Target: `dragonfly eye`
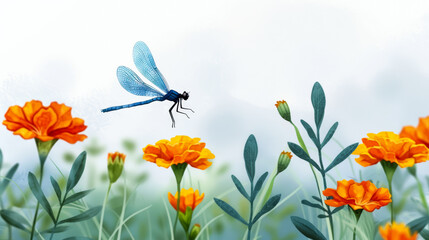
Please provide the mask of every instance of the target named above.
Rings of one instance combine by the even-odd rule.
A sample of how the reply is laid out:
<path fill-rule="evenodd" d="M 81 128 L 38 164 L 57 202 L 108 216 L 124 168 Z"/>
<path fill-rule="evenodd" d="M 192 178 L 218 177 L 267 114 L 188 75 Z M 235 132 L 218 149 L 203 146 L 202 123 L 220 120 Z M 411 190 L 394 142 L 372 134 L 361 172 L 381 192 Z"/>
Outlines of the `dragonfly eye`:
<path fill-rule="evenodd" d="M 184 100 L 187 100 L 189 97 L 189 95 L 185 90 L 182 95 Z"/>

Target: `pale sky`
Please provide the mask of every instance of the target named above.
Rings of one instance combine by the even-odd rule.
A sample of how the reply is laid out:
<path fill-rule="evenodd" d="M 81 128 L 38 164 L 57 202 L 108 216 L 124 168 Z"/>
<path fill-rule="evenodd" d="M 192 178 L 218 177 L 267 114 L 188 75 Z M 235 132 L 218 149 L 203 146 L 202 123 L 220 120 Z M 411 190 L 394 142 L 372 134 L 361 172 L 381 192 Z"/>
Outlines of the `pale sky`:
<path fill-rule="evenodd" d="M 403 125 L 416 125 L 419 117 L 429 115 L 429 67 L 429 3 L 425 1 L 357 1 L 332 0 L 328 1 L 305 0 L 287 1 L 265 1 L 197 0 L 193 1 L 0 1 L 0 116 L 12 105 L 23 105 L 27 100 L 40 99 L 46 106 L 53 100 L 73 107 L 72 115 L 84 119 L 89 128 L 83 133 L 103 140 L 108 147 L 107 151 L 115 151 L 122 138 L 129 137 L 134 139 L 143 147 L 158 140 L 181 134 L 202 138 L 216 155 L 216 162 L 231 162 L 234 167 L 242 169 L 242 149 L 249 134 L 254 133 L 260 146 L 260 155 L 271 168 L 288 141 L 296 142 L 293 129 L 278 115 L 273 103 L 282 99 L 287 100 L 292 110 L 292 117 L 298 125 L 301 118 L 313 124 L 310 96 L 313 83 L 318 80 L 325 89 L 327 100 L 324 130 L 336 121 L 340 122 L 336 137 L 346 145 L 359 141 L 367 133 L 387 130 L 399 132 Z M 132 47 L 136 41 L 144 41 L 150 48 L 157 64 L 172 89 L 191 92 L 189 100 L 183 104 L 195 110 L 190 119 L 176 113 L 176 128 L 172 129 L 168 112 L 171 102 L 157 102 L 149 105 L 103 114 L 99 111 L 104 108 L 148 99 L 127 93 L 119 84 L 116 77 L 116 68 L 121 65 L 136 69 L 132 60 Z M 35 155 L 34 144 L 12 135 L 4 126 L 0 128 L 0 145 L 6 157 L 5 161 L 32 163 Z M 71 146 L 63 142 L 57 146 L 51 157 L 61 157 L 62 149 L 82 150 L 82 143 Z M 307 164 L 297 161 L 291 166 L 309 171 Z"/>

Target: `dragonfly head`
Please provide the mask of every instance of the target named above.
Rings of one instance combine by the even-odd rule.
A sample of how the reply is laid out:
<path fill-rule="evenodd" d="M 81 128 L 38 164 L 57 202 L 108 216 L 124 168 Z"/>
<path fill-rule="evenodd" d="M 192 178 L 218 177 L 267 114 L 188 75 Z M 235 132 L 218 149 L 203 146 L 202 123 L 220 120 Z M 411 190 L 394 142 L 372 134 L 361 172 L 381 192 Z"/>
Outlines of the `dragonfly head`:
<path fill-rule="evenodd" d="M 185 91 L 184 91 L 182 95 L 183 99 L 186 100 L 189 98 L 189 93 Z"/>

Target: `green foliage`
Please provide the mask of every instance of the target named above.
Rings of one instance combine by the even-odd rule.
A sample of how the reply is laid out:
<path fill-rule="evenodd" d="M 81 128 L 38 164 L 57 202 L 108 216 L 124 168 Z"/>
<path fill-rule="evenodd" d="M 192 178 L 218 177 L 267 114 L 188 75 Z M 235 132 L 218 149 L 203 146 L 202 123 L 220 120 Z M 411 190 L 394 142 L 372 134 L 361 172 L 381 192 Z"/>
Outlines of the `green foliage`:
<path fill-rule="evenodd" d="M 297 229 L 305 236 L 311 239 L 316 240 L 326 240 L 326 239 L 323 235 L 313 224 L 306 220 L 302 218 L 296 216 L 292 216 L 291 218 L 292 222 Z"/>
<path fill-rule="evenodd" d="M 226 213 L 230 216 L 244 224 L 248 229 L 248 239 L 250 239 L 252 226 L 265 214 L 272 210 L 279 203 L 281 196 L 280 194 L 274 196 L 269 199 L 263 206 L 256 215 L 253 215 L 254 209 L 254 201 L 256 197 L 261 189 L 268 175 L 268 172 L 266 172 L 260 176 L 255 185 L 254 186 L 255 167 L 255 163 L 257 158 L 258 150 L 256 139 L 254 135 L 250 135 L 246 142 L 244 149 L 244 158 L 246 171 L 251 184 L 250 191 L 250 195 L 245 189 L 240 180 L 233 175 L 231 177 L 238 191 L 249 201 L 250 205 L 250 214 L 249 221 L 246 221 L 234 208 L 224 201 L 217 198 L 214 198 L 215 203 Z"/>

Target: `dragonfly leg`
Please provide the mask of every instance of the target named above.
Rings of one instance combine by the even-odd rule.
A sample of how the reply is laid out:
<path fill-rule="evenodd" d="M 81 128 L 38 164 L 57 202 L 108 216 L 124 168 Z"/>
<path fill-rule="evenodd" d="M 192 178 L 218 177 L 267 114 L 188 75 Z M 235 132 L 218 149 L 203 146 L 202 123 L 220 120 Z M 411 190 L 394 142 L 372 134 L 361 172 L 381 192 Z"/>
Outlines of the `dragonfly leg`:
<path fill-rule="evenodd" d="M 175 121 L 172 113 L 172 109 L 174 108 L 177 103 L 176 101 L 171 108 L 170 107 L 169 111 L 172 121 L 172 128 L 176 127 L 175 126 Z"/>
<path fill-rule="evenodd" d="M 189 119 L 189 117 L 186 113 L 182 112 L 179 111 L 179 105 L 181 105 L 181 100 L 178 105 L 177 103 L 176 112 L 186 115 Z"/>
<path fill-rule="evenodd" d="M 189 110 L 193 112 L 194 114 L 194 111 L 192 109 L 188 108 L 184 108 L 182 105 L 182 99 L 180 99 L 180 108 L 185 110 Z"/>

